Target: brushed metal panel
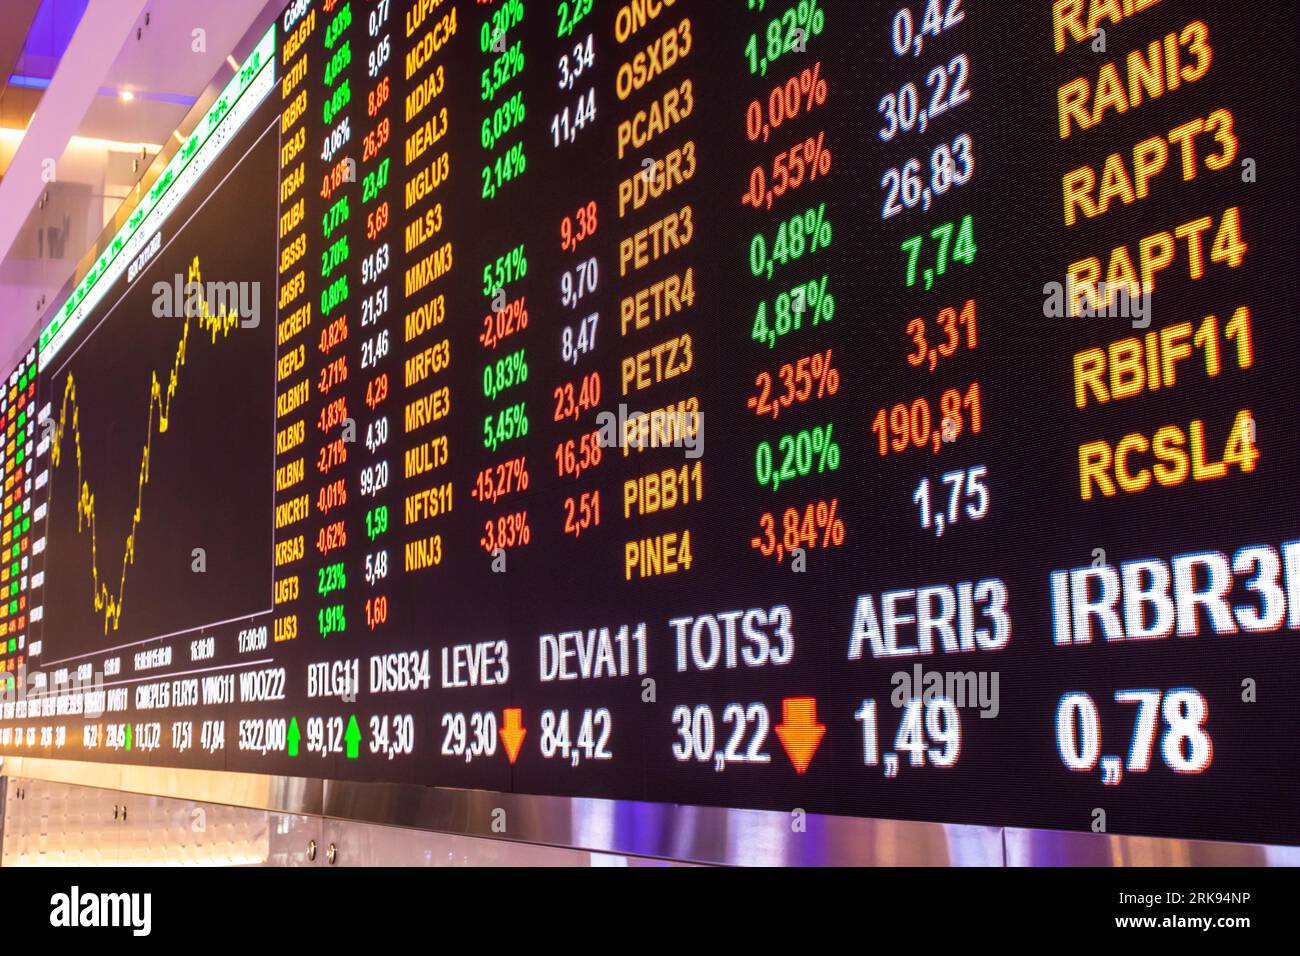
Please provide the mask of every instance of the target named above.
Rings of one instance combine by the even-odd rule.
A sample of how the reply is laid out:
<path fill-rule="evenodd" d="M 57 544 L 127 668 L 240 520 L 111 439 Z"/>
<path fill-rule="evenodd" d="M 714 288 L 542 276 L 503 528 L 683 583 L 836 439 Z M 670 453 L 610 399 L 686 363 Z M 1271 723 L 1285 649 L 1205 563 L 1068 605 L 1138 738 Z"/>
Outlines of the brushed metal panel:
<path fill-rule="evenodd" d="M 9 778 L 5 784 L 14 798 L 4 805 L 8 832 L 0 857 L 4 866 L 177 866 L 294 865 L 295 851 L 305 859 L 307 842 L 303 841 L 275 860 L 271 859 L 270 816 L 269 811 L 122 792 L 28 778 Z M 319 817 L 299 817 L 294 819 L 319 821 Z"/>
<path fill-rule="evenodd" d="M 1003 862 L 1001 829 L 918 822 L 807 815 L 799 828 L 788 813 L 581 798 L 566 798 L 412 786 L 325 781 L 325 816 L 529 843 L 545 844 L 623 855 L 730 865 L 787 866 L 805 865 L 1000 866 Z"/>
<path fill-rule="evenodd" d="M 512 794 L 395 784 L 364 783 L 52 760 L 43 758 L 7 758 L 6 773 L 117 792 L 147 794 L 291 814 L 309 815 L 626 856 L 729 865 L 1002 865 L 1001 828 L 809 815 L 796 827 L 790 815 L 775 812 L 622 801 Z"/>
<path fill-rule="evenodd" d="M 1300 847 L 1156 838 L 1125 835 L 1099 834 L 1017 828 L 1005 828 L 1007 866 L 1174 867 L 1219 867 L 1300 866 Z"/>
<path fill-rule="evenodd" d="M 6 837 L 0 862 L 7 866 L 94 866 L 117 863 L 120 859 L 120 831 L 113 821 L 113 809 L 120 807 L 121 798 L 110 791 L 21 778 L 12 778 L 7 782 L 10 799 L 5 802 Z"/>
<path fill-rule="evenodd" d="M 321 814 L 323 805 L 323 781 L 315 778 L 291 777 L 260 774 L 127 765 L 13 756 L 4 758 L 4 774 L 118 791 L 164 796 L 210 803 L 305 814 Z"/>
<path fill-rule="evenodd" d="M 526 844 L 621 857 L 729 865 L 1014 866 L 1299 866 L 1300 847 L 1274 846 L 828 816 L 808 815 L 798 828 L 786 813 L 581 798 L 570 798 L 209 771 L 166 769 L 12 757 L 4 759 L 3 772 L 22 779 L 31 796 L 34 779 L 94 789 L 93 806 L 73 816 L 87 839 L 94 840 L 100 824 L 92 818 L 133 793 L 265 812 L 269 844 L 264 854 L 268 865 L 326 865 L 324 829 L 336 820 L 498 841 L 501 849 L 425 841 L 422 846 L 450 848 L 451 862 L 493 857 L 513 861 L 508 848 Z M 15 846 L 40 859 L 39 841 L 48 853 L 62 852 L 26 813 L 14 815 L 14 781 L 4 790 L 4 856 L 7 863 Z M 116 845 L 100 849 L 105 861 L 119 857 Z M 309 860 L 307 847 L 315 838 L 318 858 Z M 516 860 L 531 859 L 531 851 L 519 849 Z"/>
<path fill-rule="evenodd" d="M 279 867 L 316 867 L 325 865 L 322 848 L 325 844 L 323 832 L 324 822 L 320 816 L 271 812 L 268 815 L 268 852 L 265 865 Z"/>
<path fill-rule="evenodd" d="M 327 866 L 354 867 L 381 866 L 418 867 L 614 867 L 680 866 L 689 864 L 511 841 L 429 831 L 406 829 L 327 818 L 324 829 L 325 862 Z"/>

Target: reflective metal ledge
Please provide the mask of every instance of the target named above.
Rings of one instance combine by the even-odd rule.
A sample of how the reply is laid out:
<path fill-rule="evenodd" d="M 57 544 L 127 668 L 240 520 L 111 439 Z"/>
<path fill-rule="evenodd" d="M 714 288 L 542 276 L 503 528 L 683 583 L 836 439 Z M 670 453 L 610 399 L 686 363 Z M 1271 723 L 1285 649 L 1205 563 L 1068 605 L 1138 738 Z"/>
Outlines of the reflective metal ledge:
<path fill-rule="evenodd" d="M 1001 865 L 1003 861 L 1000 828 L 813 815 L 797 820 L 788 813 L 582 798 L 567 798 L 410 786 L 325 781 L 325 816 L 568 847 L 626 855 L 728 865 L 904 865 L 908 866 Z M 495 821 L 503 821 L 504 831 L 493 830 Z"/>
<path fill-rule="evenodd" d="M 7 756 L 0 774 L 102 789 L 286 813 L 310 815 L 599 852 L 724 865 L 1078 866 L 1195 866 L 1240 865 L 1300 866 L 1300 848 L 814 815 L 808 815 L 800 831 L 786 813 L 578 798 L 564 798 L 374 783 L 358 783 L 252 774 L 115 765 Z M 236 61 L 243 59 L 284 5 L 283 0 L 269 0 L 233 54 Z M 133 200 L 124 204 L 63 290 L 70 291 L 135 206 Z M 203 93 L 179 128 L 189 131 L 205 113 L 228 76 L 223 70 Z M 173 138 L 142 179 L 137 196 L 150 186 L 179 147 Z M 504 820 L 505 831 L 493 830 L 494 820 Z"/>
<path fill-rule="evenodd" d="M 1178 867 L 1239 866 L 1300 866 L 1300 847 L 1169 839 L 1014 828 L 1005 828 L 1007 862 L 1008 866 Z"/>
<path fill-rule="evenodd" d="M 800 866 L 1300 866 L 1300 847 L 1273 846 L 832 816 L 811 814 L 799 821 L 788 813 L 598 799 L 553 797 L 380 783 L 364 783 L 238 773 L 128 766 L 8 756 L 0 769 L 3 775 L 170 798 L 595 852 L 718 865 Z"/>

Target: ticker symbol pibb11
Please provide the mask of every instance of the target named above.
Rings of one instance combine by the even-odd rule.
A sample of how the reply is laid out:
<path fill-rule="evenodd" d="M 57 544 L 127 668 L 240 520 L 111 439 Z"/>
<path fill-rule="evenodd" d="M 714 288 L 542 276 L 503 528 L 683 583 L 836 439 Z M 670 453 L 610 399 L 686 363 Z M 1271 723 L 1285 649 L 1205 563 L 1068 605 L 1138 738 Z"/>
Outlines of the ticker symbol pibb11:
<path fill-rule="evenodd" d="M 523 725 L 521 708 L 506 708 L 503 712 L 503 725 L 499 732 L 500 737 L 505 747 L 507 756 L 511 765 L 515 764 L 528 730 Z"/>
<path fill-rule="evenodd" d="M 782 705 L 782 723 L 777 725 L 774 729 L 797 773 L 802 774 L 806 772 L 816 751 L 826 732 L 826 726 L 817 721 L 817 701 L 813 697 L 783 698 Z"/>

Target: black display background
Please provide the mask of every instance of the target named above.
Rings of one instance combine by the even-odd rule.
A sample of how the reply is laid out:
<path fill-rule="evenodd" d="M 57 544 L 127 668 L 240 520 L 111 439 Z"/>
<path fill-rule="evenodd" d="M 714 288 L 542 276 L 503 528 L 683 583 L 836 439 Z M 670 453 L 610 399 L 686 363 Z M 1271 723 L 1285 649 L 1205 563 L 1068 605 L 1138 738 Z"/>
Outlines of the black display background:
<path fill-rule="evenodd" d="M 115 596 L 139 486 L 142 454 L 152 427 L 149 479 L 142 495 L 133 559 L 127 572 L 120 625 L 105 637 L 104 617 L 92 604 L 90 533 L 78 528 L 76 505 L 79 492 L 70 407 L 62 460 L 51 472 L 44 627 L 50 638 L 46 658 L 80 656 L 109 644 L 126 645 L 268 609 L 271 605 L 270 496 L 274 370 L 268 365 L 274 333 L 272 302 L 264 302 L 257 327 L 243 326 L 213 337 L 190 318 L 183 365 L 176 366 L 184 316 L 154 317 L 155 283 L 187 282 L 194 256 L 199 256 L 202 282 L 258 282 L 263 290 L 274 289 L 274 235 L 266 234 L 266 213 L 274 204 L 275 135 L 251 122 L 243 138 L 247 151 L 230 147 L 204 176 L 221 190 L 192 192 L 173 212 L 163 235 L 164 246 L 131 285 L 121 279 L 77 337 L 56 354 L 43 379 L 55 422 L 61 418 L 68 375 L 75 381 L 84 477 L 94 492 L 100 575 Z M 151 384 L 156 378 L 165 400 L 172 369 L 177 367 L 177 383 L 166 431 L 161 431 L 156 402 L 150 427 Z M 195 573 L 193 549 L 203 548 L 205 572 Z M 246 204 L 222 201 L 229 194 L 244 197 Z"/>
<path fill-rule="evenodd" d="M 451 151 L 452 183 L 440 192 L 457 265 L 447 280 L 454 408 L 449 424 L 456 512 L 437 526 L 449 548 L 442 568 L 390 581 L 391 622 L 378 636 L 357 627 L 325 644 L 311 632 L 271 653 L 288 671 L 287 703 L 226 708 L 228 750 L 218 756 L 93 754 L 108 759 L 476 788 L 1085 830 L 1100 806 L 1114 832 L 1297 843 L 1294 631 L 1057 649 L 1051 642 L 1049 572 L 1089 564 L 1100 547 L 1110 562 L 1289 541 L 1296 536 L 1295 483 L 1300 467 L 1292 422 L 1296 362 L 1296 208 L 1287 191 L 1296 102 L 1281 45 L 1297 24 L 1293 7 L 1165 1 L 1108 30 L 1108 54 L 1051 51 L 1051 4 L 968 4 L 966 21 L 913 58 L 893 56 L 888 35 L 896 4 L 823 1 L 828 31 L 759 81 L 748 77 L 742 50 L 758 19 L 742 5 L 681 1 L 622 47 L 613 39 L 614 4 L 599 4 L 575 39 L 594 29 L 599 120 L 575 145 L 551 150 L 549 119 L 573 94 L 554 89 L 554 63 L 567 44 L 555 38 L 553 5 L 527 0 L 524 37 L 525 89 L 528 172 L 488 204 L 480 200 L 477 172 L 488 156 L 479 144 L 480 9 L 462 1 L 458 36 L 434 59 L 447 67 L 451 133 L 430 152 Z M 1042 289 L 1074 259 L 1110 248 L 1237 205 L 1248 250 L 1244 266 L 1188 282 L 1182 260 L 1158 278 L 1153 328 L 1251 306 L 1256 366 L 1212 379 L 1187 372 L 1176 388 L 1078 412 L 1072 403 L 1072 353 L 1133 333 L 1122 321 L 1044 319 Z M 630 523 L 620 513 L 622 479 L 682 461 L 665 449 L 601 466 L 606 525 L 575 543 L 559 532 L 562 496 L 594 486 L 553 478 L 554 443 L 595 427 L 550 424 L 550 389 L 597 367 L 615 404 L 620 359 L 682 330 L 695 335 L 697 366 L 687 378 L 626 399 L 632 407 L 655 407 L 695 393 L 705 411 L 704 502 Z M 1209 699 L 1213 765 L 1194 778 L 1154 765 L 1113 788 L 1065 769 L 1055 748 L 1054 715 L 1062 692 L 1089 691 L 1102 713 L 1103 755 L 1126 752 L 1133 708 L 1112 702 L 1117 689 L 1196 687 Z M 1006 581 L 1014 630 L 1010 646 L 994 654 L 846 661 L 856 596 L 992 577 Z M 1242 407 L 1254 411 L 1262 456 L 1253 475 L 1085 503 L 1078 498 L 1077 451 L 1080 442 L 1204 418 L 1213 451 Z M 865 696 L 881 701 L 881 750 L 891 749 L 890 676 L 918 661 L 928 670 L 997 670 L 1002 694 L 998 720 L 963 711 L 961 760 L 950 770 L 903 768 L 896 780 L 863 766 L 855 710 Z M 1232 110 L 1241 157 L 1257 160 L 1259 182 L 1244 184 L 1235 168 L 1179 183 L 1174 159 L 1147 199 L 1068 229 L 1061 222 L 1060 175 L 1221 107 Z M 508 637 L 512 677 L 505 688 L 306 702 L 306 663 L 359 656 L 385 651 L 431 648 L 454 644 Z M 482 451 L 482 416 L 496 406 L 481 397 L 481 265 L 522 242 L 528 247 L 529 383 L 523 387 L 534 429 L 517 450 Z M 1206 78 L 1061 142 L 1056 135 L 1056 88 L 1199 18 L 1207 24 L 1214 58 Z M 832 325 L 765 350 L 749 340 L 755 303 L 777 289 L 748 275 L 749 236 L 806 207 L 824 200 L 836 231 L 832 250 L 786 270 L 792 281 L 828 271 L 838 310 Z M 814 695 L 827 733 L 807 774 L 797 777 L 771 732 L 768 765 L 714 769 L 672 759 L 674 706 L 762 702 L 777 723 L 783 697 Z M 239 717 L 414 713 L 419 735 L 415 755 L 401 760 L 258 756 L 234 750 Z M 784 668 L 676 673 L 670 618 L 786 603 L 795 617 L 796 659 Z M 638 678 L 544 685 L 536 681 L 538 633 L 646 622 L 658 703 L 643 704 Z M 559 273 L 577 258 L 559 253 L 558 220 L 591 197 L 600 201 L 601 340 L 592 363 L 576 371 L 559 361 L 559 327 L 577 317 L 558 307 Z M 939 456 L 917 451 L 880 460 L 870 428 L 876 409 L 979 380 L 986 427 Z M 962 131 L 974 138 L 977 175 L 924 214 L 880 223 L 881 172 Z M 796 576 L 749 549 L 759 511 L 836 496 L 850 537 L 838 553 L 811 552 L 808 573 Z M 925 134 L 880 143 L 878 98 L 962 51 L 970 57 L 972 99 Z M 752 457 L 756 442 L 833 419 L 844 457 L 840 472 L 771 494 L 753 484 Z M 832 347 L 845 381 L 836 397 L 761 423 L 744 409 L 757 370 Z M 982 463 L 990 468 L 991 515 L 937 539 L 918 528 L 910 496 L 919 478 Z M 760 215 L 738 204 L 751 168 L 822 128 L 835 157 L 832 174 Z M 522 707 L 530 734 L 513 769 L 502 756 L 468 763 L 439 756 L 442 714 Z M 979 256 L 928 294 L 903 288 L 903 238 L 969 212 L 974 216 Z M 539 710 L 610 707 L 615 761 L 571 767 L 538 756 Z M 934 375 L 907 366 L 906 322 L 976 296 L 981 344 Z M 818 60 L 830 91 L 829 104 L 760 145 L 745 140 L 744 107 L 779 81 Z M 274 175 L 264 185 L 224 189 L 212 238 L 198 246 L 206 277 L 224 277 L 218 250 L 229 250 L 236 213 L 241 245 L 262 250 L 275 239 Z M 618 297 L 689 263 L 697 272 L 695 308 L 649 333 L 617 336 Z M 695 82 L 695 115 L 621 163 L 614 152 L 617 120 L 688 76 Z M 618 180 L 690 138 L 699 150 L 696 179 L 620 222 L 616 217 Z M 623 281 L 617 278 L 618 239 L 690 202 L 697 232 L 689 248 Z M 684 62 L 621 104 L 613 94 L 616 65 L 688 15 L 696 47 Z M 690 525 L 697 562 L 689 573 L 625 584 L 621 570 L 623 540 Z M 533 487 L 526 496 L 486 509 L 468 495 L 479 467 L 527 450 Z M 486 517 L 528 507 L 534 539 L 497 575 L 477 543 Z M 195 511 L 189 488 L 158 472 L 145 511 L 183 521 Z M 308 162 L 320 137 L 320 24 L 310 43 Z M 394 126 L 410 84 L 402 80 L 404 2 L 392 3 Z M 400 211 L 402 132 L 396 135 L 389 197 Z M 308 238 L 318 245 L 320 213 L 308 175 Z M 64 656 L 66 646 L 48 613 L 45 656 Z M 218 631 L 218 664 L 235 660 L 232 628 Z M 174 611 L 174 590 L 157 587 L 153 614 Z M 353 64 L 354 100 L 369 87 L 362 64 Z M 1258 681 L 1259 701 L 1241 703 L 1242 679 Z M 349 621 L 358 621 L 365 594 L 349 590 Z M 399 390 L 387 409 L 396 427 L 408 395 Z M 248 382 L 248 402 L 269 394 L 270 382 Z M 216 422 L 232 412 L 216 403 L 197 420 Z M 275 93 L 229 155 L 276 105 Z M 400 293 L 389 325 L 401 342 Z M 407 265 L 389 268 L 396 294 Z M 400 380 L 401 348 L 386 368 Z M 347 518 L 359 538 L 363 508 Z M 365 114 L 354 109 L 354 145 Z"/>

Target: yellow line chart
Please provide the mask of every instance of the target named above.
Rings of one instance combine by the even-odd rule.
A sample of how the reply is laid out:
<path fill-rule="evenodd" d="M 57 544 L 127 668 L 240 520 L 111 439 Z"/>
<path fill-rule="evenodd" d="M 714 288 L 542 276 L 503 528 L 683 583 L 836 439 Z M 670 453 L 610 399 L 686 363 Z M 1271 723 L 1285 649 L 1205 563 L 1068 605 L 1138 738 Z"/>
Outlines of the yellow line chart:
<path fill-rule="evenodd" d="M 106 577 L 100 573 L 94 492 L 84 476 L 75 379 L 70 371 L 67 377 L 51 449 L 51 464 L 56 470 L 60 465 L 67 426 L 71 425 L 79 493 L 77 505 L 78 533 L 89 533 L 92 563 L 93 604 L 95 612 L 103 615 L 105 635 L 118 629 L 123 607 L 128 568 L 134 563 L 136 532 L 141 522 L 145 488 L 149 481 L 153 436 L 165 433 L 169 427 L 171 403 L 178 386 L 180 372 L 186 363 L 188 338 L 192 320 L 197 322 L 201 330 L 210 332 L 213 344 L 239 326 L 239 314 L 225 308 L 216 316 L 211 315 L 206 299 L 192 316 L 189 307 L 184 308 L 185 317 L 173 364 L 164 387 L 156 371 L 152 372 L 146 438 L 142 453 L 136 501 L 129 531 L 124 543 L 120 574 L 115 592 Z M 199 259 L 196 255 L 189 270 L 186 291 L 192 282 L 202 285 Z"/>

